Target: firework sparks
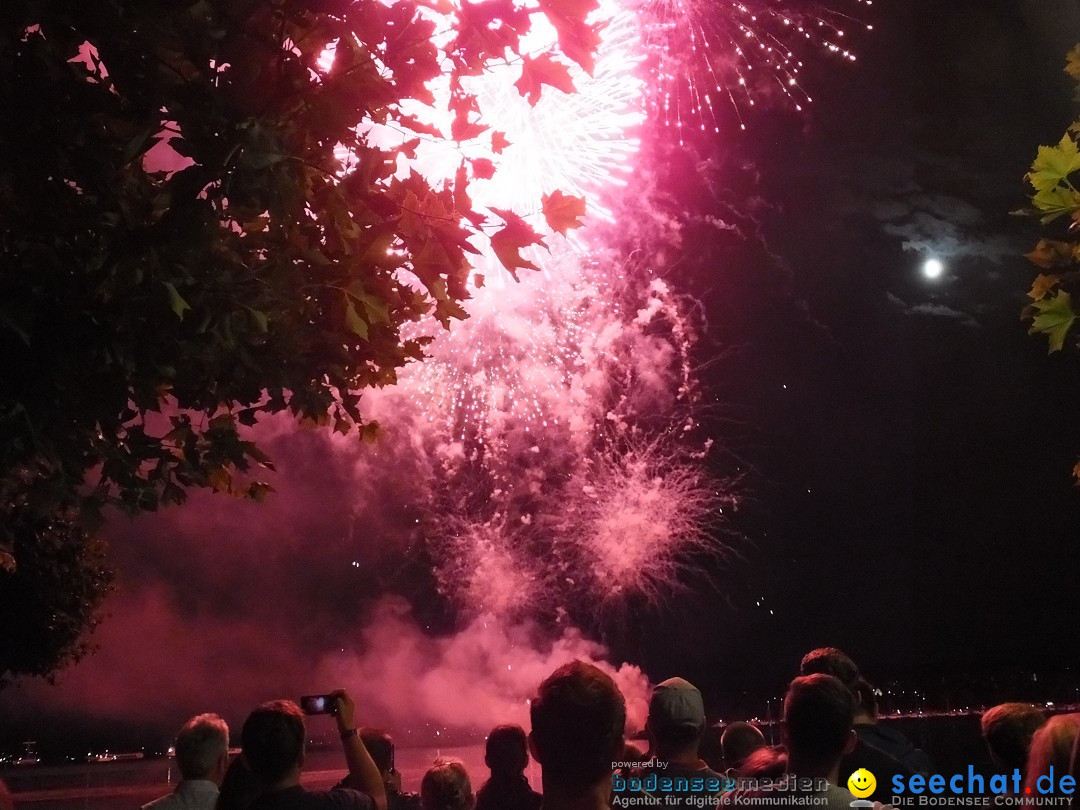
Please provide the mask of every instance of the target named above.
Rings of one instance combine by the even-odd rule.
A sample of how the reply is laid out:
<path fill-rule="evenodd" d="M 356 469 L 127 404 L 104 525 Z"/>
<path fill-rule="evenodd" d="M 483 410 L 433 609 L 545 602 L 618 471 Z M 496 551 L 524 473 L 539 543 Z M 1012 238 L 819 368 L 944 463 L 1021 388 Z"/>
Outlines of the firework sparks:
<path fill-rule="evenodd" d="M 613 217 L 605 202 L 626 187 L 640 150 L 639 131 L 648 112 L 654 125 L 676 130 L 681 143 L 684 128 L 717 129 L 717 100 L 726 97 L 737 111 L 771 86 L 798 109 L 811 99 L 800 83 L 801 54 L 809 46 L 855 59 L 844 43 L 846 15 L 838 11 L 793 10 L 775 0 L 747 4 L 722 0 L 644 0 L 635 8 L 621 8 L 609 0 L 596 12 L 602 36 L 594 72 L 568 68 L 576 93 L 549 86 L 538 97 L 524 98 L 514 85 L 531 54 L 548 51 L 558 35 L 538 14 L 518 56 L 462 81 L 477 102 L 475 126 L 465 140 L 429 136 L 399 159 L 398 173 L 420 172 L 433 184 L 452 179 L 464 164 L 491 169 L 474 173 L 468 190 L 476 205 L 516 212 L 545 234 L 546 245 L 524 253 L 540 269 L 510 283 L 490 249 L 477 258 L 478 290 L 467 306 L 470 318 L 433 342 L 428 360 L 403 372 L 400 388 L 414 404 L 433 474 L 428 543 L 442 592 L 474 615 L 558 615 L 568 603 L 610 605 L 636 595 L 655 601 L 672 592 L 700 555 L 719 552 L 715 531 L 722 505 L 731 505 L 730 487 L 709 477 L 702 461 L 712 442 L 697 439 L 691 351 L 695 334 L 682 301 L 660 279 L 626 273 L 622 261 L 594 257 L 589 226 L 565 239 L 544 226 L 537 203 L 555 190 L 587 198 L 589 223 Z M 404 111 L 433 131 L 451 131 L 449 82 L 432 88 L 437 103 Z M 406 134 L 375 125 L 364 135 L 375 145 L 389 149 L 405 142 Z M 437 26 L 446 39 L 452 35 L 453 13 Z M 843 0 L 858 7 L 872 0 Z"/>
<path fill-rule="evenodd" d="M 798 111 L 813 100 L 801 83 L 802 60 L 815 51 L 853 61 L 857 58 L 846 43 L 846 30 L 855 24 L 872 30 L 872 25 L 857 22 L 859 8 L 871 7 L 873 0 L 835 0 L 851 7 L 850 11 L 817 4 L 800 10 L 791 3 L 774 0 L 644 0 L 640 12 L 644 21 L 642 37 L 656 80 L 650 84 L 649 111 L 659 124 L 676 131 L 682 144 L 685 129 L 720 132 L 718 104 L 729 103 L 744 130 L 741 108 L 755 106 L 756 96 L 776 92 Z"/>

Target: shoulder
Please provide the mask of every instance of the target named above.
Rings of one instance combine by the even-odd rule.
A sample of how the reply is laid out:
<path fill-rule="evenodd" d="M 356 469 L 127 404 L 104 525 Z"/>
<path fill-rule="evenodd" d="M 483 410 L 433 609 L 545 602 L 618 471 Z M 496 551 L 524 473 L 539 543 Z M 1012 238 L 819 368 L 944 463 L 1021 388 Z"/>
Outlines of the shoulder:
<path fill-rule="evenodd" d="M 170 793 L 141 806 L 141 810 L 170 810 L 176 804 L 175 793 Z"/>
<path fill-rule="evenodd" d="M 326 791 L 313 791 L 308 793 L 312 803 L 304 805 L 304 810 L 324 810 L 334 810 L 338 808 L 345 810 L 375 810 L 375 801 L 369 794 L 350 788 L 339 788 Z"/>
<path fill-rule="evenodd" d="M 252 807 L 252 810 L 375 810 L 375 803 L 370 795 L 350 788 L 336 788 L 329 790 L 311 791 L 299 787 L 262 795 Z"/>
<path fill-rule="evenodd" d="M 420 810 L 421 804 L 419 794 L 411 792 L 391 791 L 387 791 L 387 801 L 389 810 Z"/>

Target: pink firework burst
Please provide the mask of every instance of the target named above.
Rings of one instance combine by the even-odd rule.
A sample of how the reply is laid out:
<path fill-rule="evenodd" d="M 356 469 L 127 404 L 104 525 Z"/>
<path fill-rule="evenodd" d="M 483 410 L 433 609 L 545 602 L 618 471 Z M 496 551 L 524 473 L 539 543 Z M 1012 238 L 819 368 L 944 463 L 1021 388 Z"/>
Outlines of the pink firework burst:
<path fill-rule="evenodd" d="M 835 0 L 831 3 L 778 0 L 641 0 L 642 36 L 654 78 L 650 85 L 649 113 L 655 122 L 677 131 L 682 144 L 683 129 L 720 132 L 718 104 L 730 104 L 744 130 L 741 108 L 754 106 L 759 96 L 778 95 L 798 111 L 813 100 L 800 80 L 805 59 L 816 53 L 854 61 L 856 57 L 848 43 L 850 28 L 872 29 L 872 25 L 859 21 L 874 0 Z"/>

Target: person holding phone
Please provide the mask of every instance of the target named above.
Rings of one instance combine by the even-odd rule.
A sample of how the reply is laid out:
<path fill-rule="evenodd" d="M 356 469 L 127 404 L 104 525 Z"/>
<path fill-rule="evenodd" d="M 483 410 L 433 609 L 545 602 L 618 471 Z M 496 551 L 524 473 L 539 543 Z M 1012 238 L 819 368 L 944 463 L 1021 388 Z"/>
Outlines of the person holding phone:
<path fill-rule="evenodd" d="M 337 723 L 349 772 L 346 784 L 330 790 L 314 791 L 302 787 L 300 778 L 305 756 L 306 731 L 304 714 L 295 702 L 288 700 L 277 700 L 262 704 L 249 715 L 242 729 L 242 752 L 248 765 L 263 787 L 263 793 L 251 806 L 251 810 L 387 810 L 386 796 L 381 775 L 357 732 L 354 702 L 345 690 L 338 690 L 324 696 L 323 710 L 331 709 Z"/>

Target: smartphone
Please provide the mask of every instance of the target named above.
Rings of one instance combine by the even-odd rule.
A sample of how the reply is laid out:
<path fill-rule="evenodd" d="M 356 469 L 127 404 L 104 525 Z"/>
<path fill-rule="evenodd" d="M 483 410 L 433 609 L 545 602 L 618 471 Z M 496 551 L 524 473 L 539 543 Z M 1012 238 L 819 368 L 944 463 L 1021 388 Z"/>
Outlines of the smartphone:
<path fill-rule="evenodd" d="M 311 695 L 301 697 L 299 703 L 301 709 L 306 715 L 336 714 L 336 698 L 331 695 Z"/>

